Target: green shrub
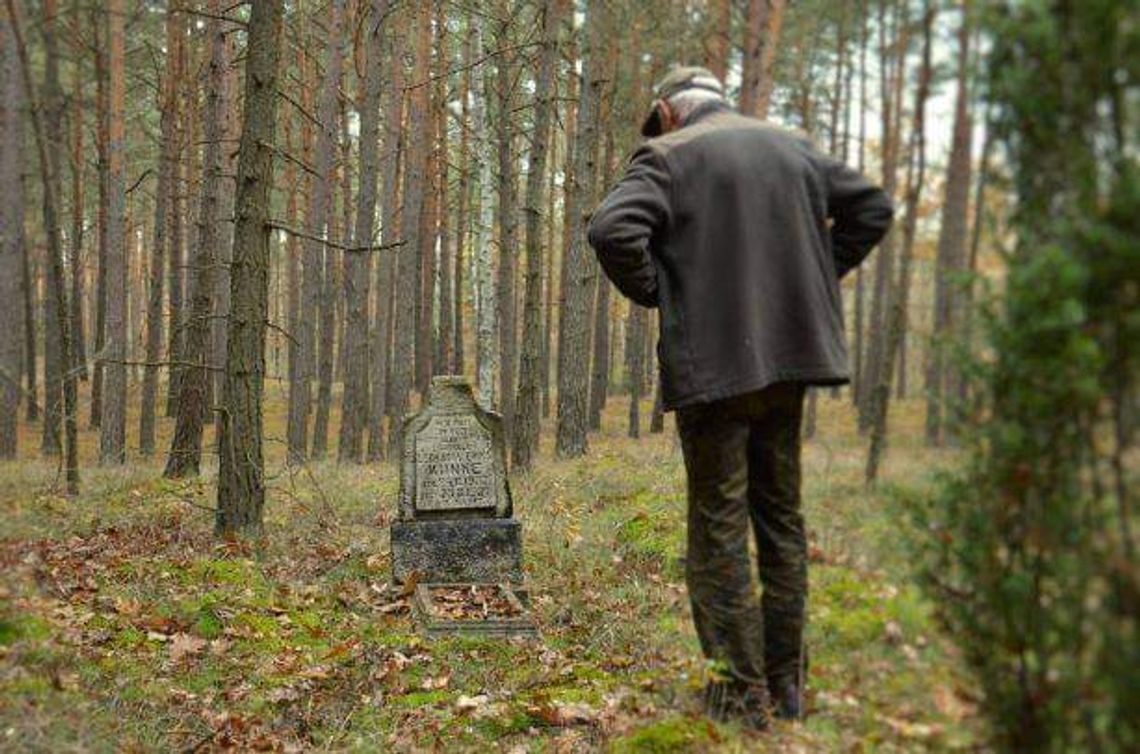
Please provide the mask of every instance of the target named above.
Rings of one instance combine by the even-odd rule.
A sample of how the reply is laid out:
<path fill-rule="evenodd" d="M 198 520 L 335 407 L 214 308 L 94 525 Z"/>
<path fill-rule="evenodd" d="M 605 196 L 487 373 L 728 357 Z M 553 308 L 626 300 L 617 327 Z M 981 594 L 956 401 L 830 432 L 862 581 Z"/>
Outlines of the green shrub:
<path fill-rule="evenodd" d="M 1002 297 L 984 307 L 985 357 L 973 365 L 975 400 L 962 435 L 973 451 L 966 470 L 944 479 L 939 492 L 918 509 L 919 522 L 930 535 L 921 545 L 926 585 L 937 598 L 941 614 L 979 675 L 986 694 L 985 710 L 1004 750 L 1037 752 L 1140 751 L 1140 581 L 1136 414 L 1140 399 L 1140 188 L 1136 159 L 1136 128 L 1117 90 L 1140 84 L 1135 51 L 1140 40 L 1136 25 L 1120 24 L 1123 4 L 1095 0 L 1078 4 L 1032 2 L 996 3 L 987 23 L 994 39 L 990 82 L 998 143 L 1004 145 L 1018 199 L 1012 225 L 1017 236 Z"/>

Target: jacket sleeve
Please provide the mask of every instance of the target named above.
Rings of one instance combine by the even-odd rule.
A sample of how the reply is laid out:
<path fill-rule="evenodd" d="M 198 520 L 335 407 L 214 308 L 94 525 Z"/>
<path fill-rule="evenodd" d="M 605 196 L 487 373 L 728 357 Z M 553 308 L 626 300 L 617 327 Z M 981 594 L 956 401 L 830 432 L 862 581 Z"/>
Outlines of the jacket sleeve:
<path fill-rule="evenodd" d="M 670 177 L 660 156 L 649 147 L 642 147 L 633 155 L 622 179 L 603 200 L 592 216 L 587 231 L 588 239 L 604 271 L 623 295 L 643 306 L 656 307 L 658 302 L 657 272 L 650 251 L 654 237 L 668 226 L 670 219 Z"/>
<path fill-rule="evenodd" d="M 893 204 L 889 196 L 859 173 L 840 162 L 829 157 L 823 157 L 824 169 L 827 177 L 828 213 L 833 221 L 831 231 L 832 249 L 839 278 L 843 277 L 862 262 L 874 247 L 885 235 L 891 225 L 894 211 Z"/>

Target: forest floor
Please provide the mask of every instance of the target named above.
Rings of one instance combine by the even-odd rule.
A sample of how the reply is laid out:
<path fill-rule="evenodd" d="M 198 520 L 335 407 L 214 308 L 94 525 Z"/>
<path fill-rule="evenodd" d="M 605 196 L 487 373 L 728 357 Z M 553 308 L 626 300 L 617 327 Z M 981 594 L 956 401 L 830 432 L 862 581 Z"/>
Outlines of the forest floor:
<path fill-rule="evenodd" d="M 426 640 L 416 634 L 405 595 L 389 585 L 387 525 L 394 513 L 398 478 L 393 465 L 343 466 L 329 460 L 287 470 L 279 440 L 270 444 L 267 537 L 257 549 L 220 544 L 212 537 L 213 463 L 201 480 L 173 483 L 161 479 L 161 458 L 132 458 L 124 468 L 95 467 L 96 433 L 84 431 L 83 495 L 71 501 L 55 495 L 59 469 L 38 457 L 38 425 L 23 426 L 21 461 L 0 465 L 0 747 L 13 751 L 153 751 L 282 750 L 584 752 L 978 750 L 985 739 L 977 693 L 954 646 L 941 635 L 930 605 L 914 584 L 905 543 L 911 535 L 900 490 L 922 490 L 955 456 L 923 446 L 918 403 L 897 408 L 885 483 L 869 493 L 861 483 L 866 444 L 856 436 L 846 400 L 820 399 L 820 433 L 805 449 L 805 504 L 812 545 L 808 717 L 803 725 L 779 724 L 763 737 L 703 719 L 698 701 L 704 674 L 683 584 L 684 478 L 671 419 L 664 434 L 625 438 L 626 399 L 612 398 L 602 434 L 592 435 L 589 457 L 571 462 L 553 462 L 547 426 L 539 469 L 512 478 L 516 516 L 523 522 L 529 595 L 542 638 L 536 641 Z M 284 436 L 284 403 L 274 388 L 267 420 L 269 437 Z"/>

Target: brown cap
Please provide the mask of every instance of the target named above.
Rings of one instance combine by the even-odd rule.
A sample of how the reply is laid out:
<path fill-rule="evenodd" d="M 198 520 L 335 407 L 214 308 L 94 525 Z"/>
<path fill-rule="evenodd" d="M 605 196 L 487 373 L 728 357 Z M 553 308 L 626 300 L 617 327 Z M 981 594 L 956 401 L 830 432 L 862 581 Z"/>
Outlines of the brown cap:
<path fill-rule="evenodd" d="M 654 101 L 668 99 L 683 91 L 691 89 L 703 89 L 723 96 L 724 92 L 722 82 L 707 68 L 692 66 L 678 66 L 664 76 L 654 89 Z M 659 135 L 661 130 L 660 115 L 658 109 L 655 105 L 641 127 L 642 136 L 651 137 Z"/>

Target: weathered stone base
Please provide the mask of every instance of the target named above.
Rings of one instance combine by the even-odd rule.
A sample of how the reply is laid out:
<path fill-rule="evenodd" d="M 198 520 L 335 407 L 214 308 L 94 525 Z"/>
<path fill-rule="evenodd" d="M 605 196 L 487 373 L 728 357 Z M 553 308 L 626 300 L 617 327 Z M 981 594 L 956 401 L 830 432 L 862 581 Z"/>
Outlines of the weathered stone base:
<path fill-rule="evenodd" d="M 422 521 L 399 521 L 392 523 L 390 531 L 393 581 L 403 583 L 415 572 L 420 583 L 491 583 L 506 582 L 521 583 L 523 579 L 521 529 L 519 522 L 513 519 L 470 519 Z"/>
<path fill-rule="evenodd" d="M 483 619 L 453 619 L 441 618 L 436 614 L 430 592 L 431 585 L 419 584 L 413 598 L 413 614 L 420 629 L 429 639 L 452 635 L 460 635 L 491 638 L 537 638 L 539 634 L 536 625 L 518 596 L 508 584 L 499 585 L 503 595 L 517 610 L 517 614 L 512 617 L 494 617 Z"/>

